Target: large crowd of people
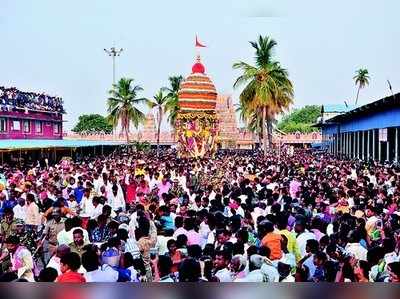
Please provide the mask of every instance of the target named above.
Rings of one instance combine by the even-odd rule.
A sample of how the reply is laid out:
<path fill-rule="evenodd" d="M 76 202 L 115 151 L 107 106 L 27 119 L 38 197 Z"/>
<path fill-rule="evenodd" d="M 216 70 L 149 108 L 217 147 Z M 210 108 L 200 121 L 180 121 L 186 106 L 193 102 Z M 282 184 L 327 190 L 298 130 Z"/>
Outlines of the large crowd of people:
<path fill-rule="evenodd" d="M 14 87 L 7 88 L 0 85 L 0 111 L 12 111 L 15 109 L 27 109 L 50 112 L 64 113 L 63 102 L 61 97 L 50 96 L 44 93 L 29 92 L 25 92 L 21 91 Z"/>
<path fill-rule="evenodd" d="M 382 165 L 373 161 L 340 160 L 327 154 L 300 150 L 289 155 L 272 153 L 265 156 L 259 152 L 220 152 L 214 158 L 193 160 L 177 158 L 176 153 L 168 150 L 161 153 L 120 153 L 77 161 L 64 160 L 55 165 L 39 164 L 14 167 L 4 164 L 0 170 L 0 204 L 1 270 L 0 281 L 77 282 L 353 282 L 400 282 L 400 169 L 395 165 Z"/>

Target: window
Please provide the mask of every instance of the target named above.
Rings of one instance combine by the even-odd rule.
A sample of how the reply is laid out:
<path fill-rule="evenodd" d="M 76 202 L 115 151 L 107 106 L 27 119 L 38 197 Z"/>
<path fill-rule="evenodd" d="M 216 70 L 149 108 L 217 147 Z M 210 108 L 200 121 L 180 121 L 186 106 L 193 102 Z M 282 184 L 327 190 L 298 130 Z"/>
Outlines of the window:
<path fill-rule="evenodd" d="M 54 129 L 54 134 L 59 134 L 60 132 L 60 125 L 58 123 L 54 123 L 53 129 L 54 127 L 53 131 Z"/>
<path fill-rule="evenodd" d="M 13 130 L 15 131 L 19 131 L 21 129 L 20 126 L 20 121 L 16 120 L 13 120 L 12 125 L 13 123 Z"/>
<path fill-rule="evenodd" d="M 35 132 L 38 133 L 42 133 L 43 129 L 42 131 L 42 122 L 40 121 L 35 121 Z"/>
<path fill-rule="evenodd" d="M 0 132 L 6 132 L 7 130 L 7 120 L 4 118 L 0 118 Z"/>
<path fill-rule="evenodd" d="M 30 131 L 30 122 L 29 120 L 25 120 L 24 123 L 24 133 L 29 133 Z"/>

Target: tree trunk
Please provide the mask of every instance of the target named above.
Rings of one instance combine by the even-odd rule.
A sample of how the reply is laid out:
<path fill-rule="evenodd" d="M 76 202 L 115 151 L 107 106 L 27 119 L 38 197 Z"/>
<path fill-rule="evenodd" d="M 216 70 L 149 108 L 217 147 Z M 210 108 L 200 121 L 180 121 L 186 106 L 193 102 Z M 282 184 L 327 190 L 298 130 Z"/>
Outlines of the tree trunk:
<path fill-rule="evenodd" d="M 262 119 L 263 135 L 263 139 L 264 155 L 267 155 L 268 148 L 267 137 L 267 129 L 265 128 L 266 122 L 267 107 L 265 105 L 262 110 Z"/>
<path fill-rule="evenodd" d="M 159 155 L 159 151 L 160 135 L 160 129 L 162 117 L 162 110 L 163 109 L 159 108 L 158 115 L 158 119 L 157 136 L 157 155 Z"/>
<path fill-rule="evenodd" d="M 125 132 L 127 144 L 129 144 L 129 120 L 125 119 L 124 124 L 125 122 Z"/>
<path fill-rule="evenodd" d="M 272 121 L 268 119 L 267 121 L 267 125 L 268 141 L 268 146 L 271 150 L 273 145 L 272 134 Z"/>
<path fill-rule="evenodd" d="M 259 146 L 259 148 L 262 148 L 262 143 L 263 145 L 262 141 L 263 135 L 263 131 L 261 128 L 258 134 Z"/>
<path fill-rule="evenodd" d="M 359 95 L 360 90 L 360 86 L 358 86 L 357 94 L 355 104 L 357 106 Z"/>

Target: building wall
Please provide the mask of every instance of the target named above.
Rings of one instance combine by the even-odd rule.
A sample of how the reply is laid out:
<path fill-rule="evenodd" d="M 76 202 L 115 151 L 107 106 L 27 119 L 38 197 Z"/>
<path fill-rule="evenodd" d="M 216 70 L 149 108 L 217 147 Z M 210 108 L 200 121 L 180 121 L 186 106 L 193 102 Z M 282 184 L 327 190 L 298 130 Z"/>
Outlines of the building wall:
<path fill-rule="evenodd" d="M 398 108 L 393 108 L 389 110 L 378 112 L 364 116 L 360 117 L 356 117 L 350 121 L 344 122 L 340 124 L 340 128 L 341 132 L 350 132 L 361 131 L 365 130 L 376 129 L 400 126 L 400 107 Z"/>
<path fill-rule="evenodd" d="M 368 160 L 370 159 L 382 161 L 399 161 L 400 153 L 400 107 L 389 107 L 383 111 L 372 111 L 365 115 L 355 116 L 350 120 L 346 120 L 340 123 L 334 124 L 325 124 L 322 128 L 323 140 L 328 150 L 337 156 L 358 159 Z"/>
<path fill-rule="evenodd" d="M 63 134 L 62 121 L 62 115 L 51 113 L 28 111 L 30 112 L 14 111 L 2 111 L 0 114 L 0 139 L 62 139 Z M 42 130 L 37 130 L 41 123 Z M 58 125 L 58 133 L 56 127 Z"/>

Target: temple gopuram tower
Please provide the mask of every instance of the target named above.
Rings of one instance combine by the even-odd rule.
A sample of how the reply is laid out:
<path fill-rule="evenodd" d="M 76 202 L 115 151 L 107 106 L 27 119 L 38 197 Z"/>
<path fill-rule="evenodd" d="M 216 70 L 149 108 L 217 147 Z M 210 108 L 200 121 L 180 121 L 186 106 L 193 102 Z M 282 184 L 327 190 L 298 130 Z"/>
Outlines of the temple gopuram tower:
<path fill-rule="evenodd" d="M 231 96 L 227 95 L 218 95 L 217 99 L 216 108 L 216 112 L 218 116 L 220 125 L 219 136 L 219 143 L 222 149 L 233 149 L 237 148 L 237 142 L 239 135 L 238 125 L 237 123 L 235 109 L 234 105 L 233 105 Z"/>

